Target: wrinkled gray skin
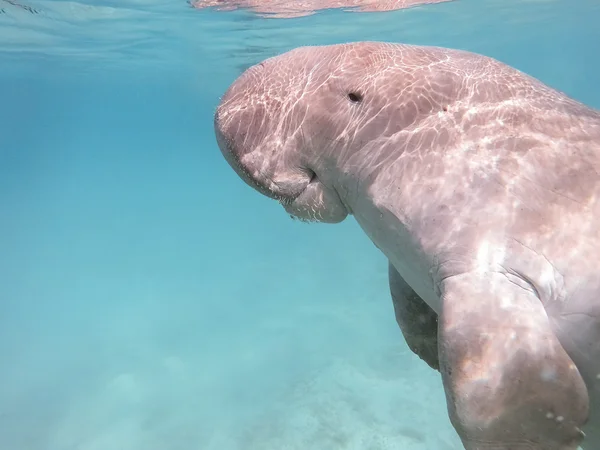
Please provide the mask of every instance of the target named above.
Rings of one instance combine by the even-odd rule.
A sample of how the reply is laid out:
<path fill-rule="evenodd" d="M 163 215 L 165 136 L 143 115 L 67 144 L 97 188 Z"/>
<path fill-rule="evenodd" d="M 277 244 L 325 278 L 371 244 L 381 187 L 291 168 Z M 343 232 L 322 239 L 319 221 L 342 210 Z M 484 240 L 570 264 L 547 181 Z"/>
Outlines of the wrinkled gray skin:
<path fill-rule="evenodd" d="M 364 42 L 344 45 L 299 48 L 252 67 L 239 77 L 224 95 L 215 115 L 216 137 L 224 156 L 241 178 L 258 191 L 281 202 L 288 213 L 303 220 L 336 223 L 351 213 L 371 240 L 389 259 L 390 284 L 397 320 L 411 349 L 442 375 L 450 418 L 466 449 L 538 450 L 575 449 L 579 443 L 587 450 L 600 449 L 600 121 L 600 114 L 501 62 L 479 55 L 448 49 Z"/>

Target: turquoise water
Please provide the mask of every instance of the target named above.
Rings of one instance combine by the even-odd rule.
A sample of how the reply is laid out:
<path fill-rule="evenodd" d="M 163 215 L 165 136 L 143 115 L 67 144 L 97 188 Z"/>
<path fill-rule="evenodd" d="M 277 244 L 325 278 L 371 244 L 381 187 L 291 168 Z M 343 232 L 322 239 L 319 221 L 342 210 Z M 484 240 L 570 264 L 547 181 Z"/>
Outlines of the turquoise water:
<path fill-rule="evenodd" d="M 288 20 L 260 20 L 247 11 L 221 12 L 192 10 L 184 1 L 29 2 L 38 15 L 0 1 L 0 153 L 0 450 L 306 450 L 461 449 L 449 422 L 439 376 L 409 351 L 396 325 L 388 290 L 386 261 L 351 219 L 339 225 L 308 225 L 290 220 L 278 204 L 259 195 L 242 183 L 224 161 L 213 138 L 212 113 L 226 87 L 249 65 L 296 46 L 371 39 L 462 48 L 496 57 L 599 109 L 600 3 L 594 0 L 464 0 L 395 12 L 360 14 L 326 11 L 310 17 Z"/>

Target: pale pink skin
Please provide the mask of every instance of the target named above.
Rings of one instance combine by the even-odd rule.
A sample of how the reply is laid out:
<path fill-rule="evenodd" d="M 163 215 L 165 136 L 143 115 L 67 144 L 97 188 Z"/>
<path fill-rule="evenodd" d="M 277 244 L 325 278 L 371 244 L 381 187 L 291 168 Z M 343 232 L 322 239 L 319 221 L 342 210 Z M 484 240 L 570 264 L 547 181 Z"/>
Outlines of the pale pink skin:
<path fill-rule="evenodd" d="M 233 10 L 241 8 L 250 10 L 263 17 L 280 18 L 291 18 L 311 15 L 320 10 L 329 9 L 347 9 L 358 12 L 369 12 L 399 10 L 421 5 L 447 2 L 452 0 L 292 0 L 196 0 L 190 3 L 194 8 L 199 9 L 212 7 L 222 11 Z"/>
<path fill-rule="evenodd" d="M 494 59 L 458 50 L 368 42 L 300 48 L 266 60 L 243 73 L 224 94 L 215 114 L 215 135 L 223 155 L 240 177 L 257 191 L 281 202 L 288 213 L 303 220 L 336 223 L 351 215 L 389 261 L 389 282 L 398 324 L 412 350 L 441 373 L 451 421 L 467 450 L 575 450 L 580 442 L 585 450 L 600 450 L 600 113 Z"/>

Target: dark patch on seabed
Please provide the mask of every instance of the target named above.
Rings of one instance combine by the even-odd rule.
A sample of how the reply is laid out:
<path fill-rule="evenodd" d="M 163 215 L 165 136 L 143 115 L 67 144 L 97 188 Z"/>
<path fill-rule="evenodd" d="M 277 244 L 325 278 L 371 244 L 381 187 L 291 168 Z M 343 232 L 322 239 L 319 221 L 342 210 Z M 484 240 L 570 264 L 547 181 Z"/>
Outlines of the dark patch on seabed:
<path fill-rule="evenodd" d="M 11 5 L 15 7 L 26 11 L 32 14 L 39 14 L 40 12 L 39 10 L 27 5 L 23 4 L 20 3 L 14 0 L 0 0 L 2 2 Z M 4 8 L 0 8 L 0 14 L 6 14 L 6 9 Z"/>

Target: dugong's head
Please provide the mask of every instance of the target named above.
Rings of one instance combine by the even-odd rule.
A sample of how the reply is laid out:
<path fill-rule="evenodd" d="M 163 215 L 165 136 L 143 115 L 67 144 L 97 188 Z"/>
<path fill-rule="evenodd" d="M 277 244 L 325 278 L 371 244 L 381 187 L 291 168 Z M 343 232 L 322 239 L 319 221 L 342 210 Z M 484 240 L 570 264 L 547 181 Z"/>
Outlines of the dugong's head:
<path fill-rule="evenodd" d="M 227 161 L 245 182 L 266 196 L 279 200 L 289 214 L 300 219 L 333 223 L 341 221 L 352 212 L 352 187 L 339 181 L 351 173 L 360 177 L 361 164 L 377 165 L 378 161 L 390 157 L 377 152 L 383 152 L 381 143 L 435 111 L 441 110 L 452 89 L 451 83 L 440 77 L 422 75 L 442 54 L 432 54 L 415 47 L 390 44 L 362 42 L 357 43 L 315 47 L 302 47 L 269 59 L 246 70 L 226 91 L 216 111 L 214 120 L 217 142 Z M 431 83 L 438 83 L 433 90 Z"/>

